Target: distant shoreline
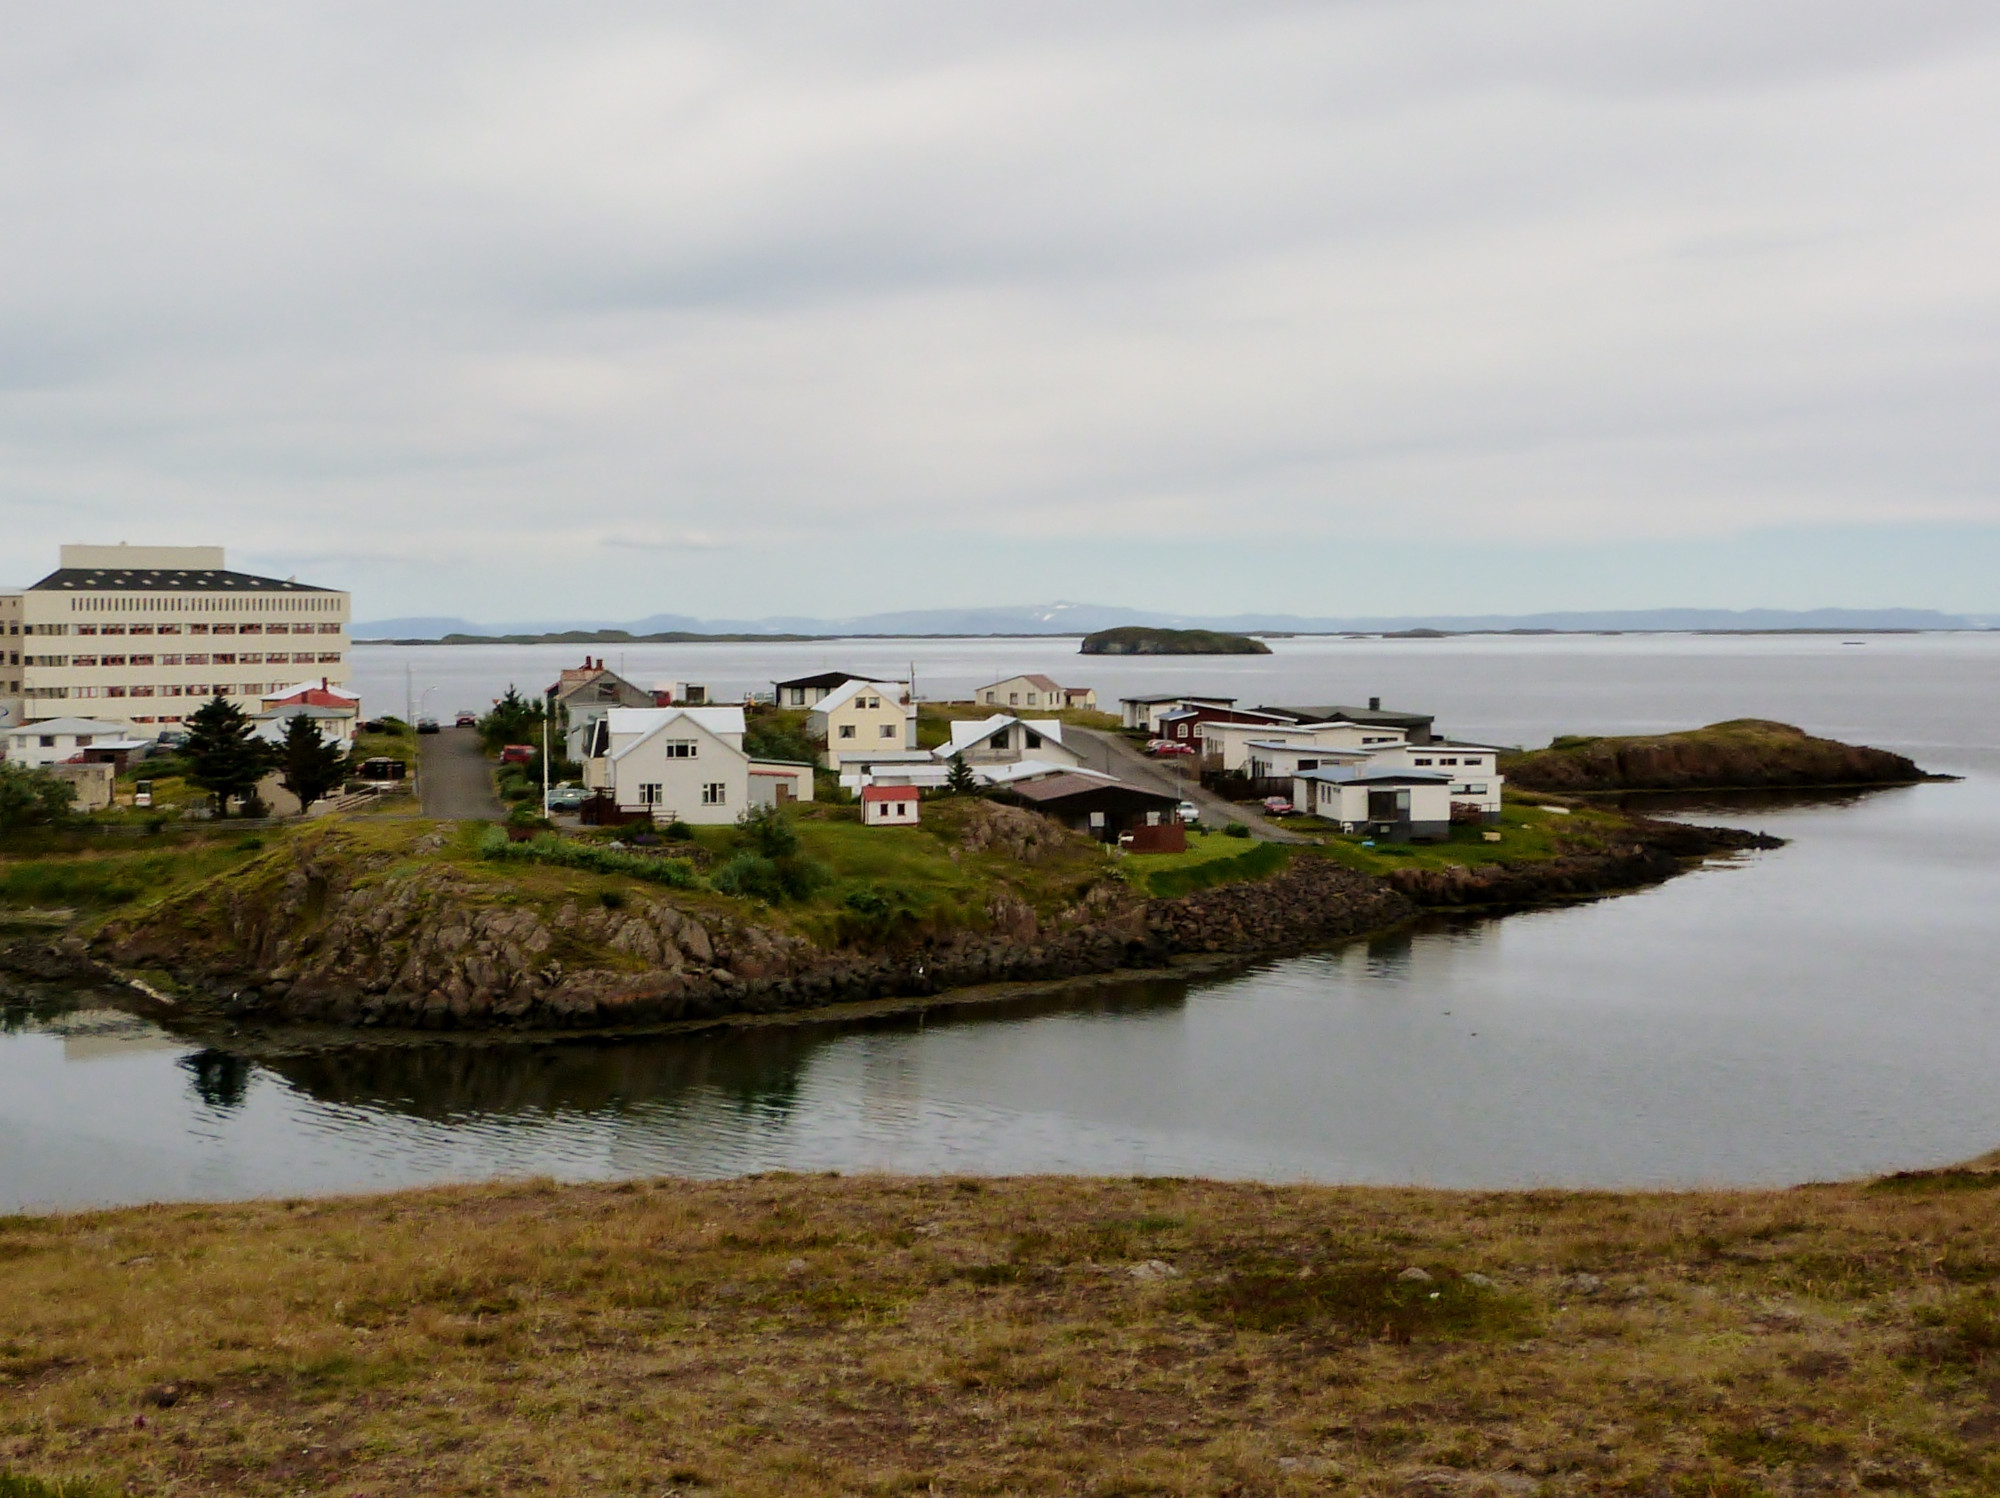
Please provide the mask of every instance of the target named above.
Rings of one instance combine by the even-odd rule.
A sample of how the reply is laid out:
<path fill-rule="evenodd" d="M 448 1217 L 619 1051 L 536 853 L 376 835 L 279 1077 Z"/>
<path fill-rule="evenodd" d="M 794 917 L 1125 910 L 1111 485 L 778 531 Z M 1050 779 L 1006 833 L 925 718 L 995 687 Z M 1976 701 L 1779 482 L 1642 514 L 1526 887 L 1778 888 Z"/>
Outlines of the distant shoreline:
<path fill-rule="evenodd" d="M 495 635 L 451 634 L 439 637 L 354 637 L 353 644 L 374 646 L 585 645 L 818 643 L 847 640 L 887 641 L 994 640 L 1059 641 L 1084 639 L 1091 631 L 962 633 L 706 633 L 678 632 L 635 634 L 617 630 Z M 1562 630 L 1548 627 L 1452 630 L 1422 628 L 1390 631 L 1338 630 L 1241 631 L 1257 640 L 1317 639 L 1404 640 L 1506 637 L 1807 636 L 1835 637 L 1997 633 L 1994 629 L 1970 626 L 1910 627 L 1883 626 L 1848 628 L 1800 626 L 1749 628 L 1646 628 Z"/>

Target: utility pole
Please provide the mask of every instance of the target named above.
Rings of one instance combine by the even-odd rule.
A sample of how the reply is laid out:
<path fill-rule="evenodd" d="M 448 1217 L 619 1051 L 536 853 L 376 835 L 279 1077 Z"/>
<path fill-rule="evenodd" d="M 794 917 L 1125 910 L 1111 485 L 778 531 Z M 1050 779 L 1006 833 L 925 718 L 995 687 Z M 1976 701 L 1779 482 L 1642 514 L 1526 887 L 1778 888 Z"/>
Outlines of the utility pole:
<path fill-rule="evenodd" d="M 542 741 L 542 767 L 543 771 L 542 804 L 542 818 L 548 820 L 550 813 L 550 756 L 551 722 L 556 693 L 552 687 L 545 695 Z"/>
<path fill-rule="evenodd" d="M 413 690 L 413 666 L 406 661 L 406 709 L 405 724 L 414 727 L 415 713 Z"/>

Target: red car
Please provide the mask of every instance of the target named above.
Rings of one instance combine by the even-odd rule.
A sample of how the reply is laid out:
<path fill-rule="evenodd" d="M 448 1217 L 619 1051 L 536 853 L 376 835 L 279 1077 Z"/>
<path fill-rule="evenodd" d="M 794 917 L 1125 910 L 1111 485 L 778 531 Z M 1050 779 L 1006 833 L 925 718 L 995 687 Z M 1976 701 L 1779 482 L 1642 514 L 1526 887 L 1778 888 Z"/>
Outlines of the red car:
<path fill-rule="evenodd" d="M 1292 815 L 1295 810 L 1294 806 L 1286 799 L 1282 797 L 1268 797 L 1262 803 L 1264 814 L 1274 816 L 1283 816 Z"/>
<path fill-rule="evenodd" d="M 1194 755 L 1197 751 L 1193 745 L 1164 739 L 1156 739 L 1149 742 L 1146 752 L 1155 756 Z"/>
<path fill-rule="evenodd" d="M 536 752 L 532 746 L 516 744 L 510 744 L 503 747 L 500 756 L 500 764 L 505 765 L 526 765 L 532 763 Z"/>

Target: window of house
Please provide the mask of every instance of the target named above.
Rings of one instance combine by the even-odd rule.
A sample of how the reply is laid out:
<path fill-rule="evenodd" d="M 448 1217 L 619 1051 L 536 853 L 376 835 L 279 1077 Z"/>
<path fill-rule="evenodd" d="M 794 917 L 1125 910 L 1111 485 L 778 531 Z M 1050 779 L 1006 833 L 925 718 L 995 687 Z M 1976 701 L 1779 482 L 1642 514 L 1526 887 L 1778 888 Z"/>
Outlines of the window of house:
<path fill-rule="evenodd" d="M 649 807 L 659 805 L 661 801 L 662 783 L 642 783 L 639 788 L 641 804 Z"/>
<path fill-rule="evenodd" d="M 207 654 L 197 653 L 184 656 L 184 663 L 188 665 L 204 666 L 210 663 L 210 658 Z"/>
<path fill-rule="evenodd" d="M 1488 786 L 1485 784 L 1469 784 L 1464 789 L 1464 793 L 1484 796 L 1488 791 Z"/>
<path fill-rule="evenodd" d="M 726 786 L 722 783 L 706 783 L 702 789 L 702 804 L 707 805 L 721 805 L 726 804 Z"/>
<path fill-rule="evenodd" d="M 852 739 L 856 737 L 856 726 L 851 724 L 844 724 L 839 727 L 838 736 L 842 739 Z"/>
<path fill-rule="evenodd" d="M 1439 757 L 1438 764 L 1442 766 L 1449 765 L 1454 766 L 1458 764 L 1458 759 L 1455 757 Z"/>
<path fill-rule="evenodd" d="M 342 628 L 338 623 L 332 624 L 322 624 L 317 627 L 319 634 L 338 634 Z"/>
<path fill-rule="evenodd" d="M 1433 762 L 1431 758 L 1427 757 L 1416 757 L 1413 762 L 1417 766 L 1430 766 Z"/>
<path fill-rule="evenodd" d="M 51 748 L 55 747 L 56 739 L 54 735 L 43 735 L 39 737 L 39 743 L 41 747 L 47 747 Z"/>
<path fill-rule="evenodd" d="M 1019 705 L 1020 701 L 1020 693 L 1009 693 L 1009 705 Z"/>
<path fill-rule="evenodd" d="M 260 634 L 264 631 L 262 625 L 257 623 L 246 623 L 240 627 L 239 633 L 245 635 L 256 634 Z"/>
<path fill-rule="evenodd" d="M 155 657 L 151 655 L 132 655 L 129 662 L 134 666 L 152 666 L 155 662 Z"/>
<path fill-rule="evenodd" d="M 232 624 L 217 624 L 212 627 L 214 635 L 234 635 L 236 631 L 236 626 Z"/>
<path fill-rule="evenodd" d="M 1037 705 L 1038 701 L 1038 697 L 1037 692 L 1031 691 L 1026 694 L 1027 705 Z"/>
<path fill-rule="evenodd" d="M 90 746 L 93 741 L 93 735 L 78 735 L 75 740 L 75 746 L 79 748 L 84 748 Z"/>
<path fill-rule="evenodd" d="M 237 657 L 242 664 L 263 664 L 264 656 L 258 652 L 244 652 Z"/>
<path fill-rule="evenodd" d="M 155 631 L 154 626 L 146 624 L 134 624 L 129 631 L 133 635 L 152 635 Z"/>
<path fill-rule="evenodd" d="M 697 758 L 697 741 L 687 739 L 665 740 L 662 747 L 666 758 Z"/>
<path fill-rule="evenodd" d="M 879 737 L 883 739 L 894 739 L 896 735 L 896 730 L 894 725 L 890 724 L 882 724 L 879 729 Z"/>
<path fill-rule="evenodd" d="M 211 633 L 211 627 L 203 623 L 195 623 L 188 626 L 188 634 L 193 635 L 207 635 Z"/>
<path fill-rule="evenodd" d="M 96 667 L 99 663 L 99 658 L 94 655 L 79 655 L 72 658 L 72 664 L 79 667 Z"/>
<path fill-rule="evenodd" d="M 218 653 L 213 656 L 213 663 L 217 665 L 234 665 L 237 661 L 236 655 L 232 653 Z"/>
<path fill-rule="evenodd" d="M 1034 749 L 1042 747 L 1043 740 L 1040 734 L 1031 730 L 1024 730 L 1025 748 Z"/>
<path fill-rule="evenodd" d="M 984 699 L 987 704 L 996 704 L 997 698 L 997 694 L 993 691 L 987 691 L 984 695 Z"/>
<path fill-rule="evenodd" d="M 107 636 L 117 635 L 122 637 L 126 632 L 124 625 L 106 624 L 100 627 L 100 634 Z"/>

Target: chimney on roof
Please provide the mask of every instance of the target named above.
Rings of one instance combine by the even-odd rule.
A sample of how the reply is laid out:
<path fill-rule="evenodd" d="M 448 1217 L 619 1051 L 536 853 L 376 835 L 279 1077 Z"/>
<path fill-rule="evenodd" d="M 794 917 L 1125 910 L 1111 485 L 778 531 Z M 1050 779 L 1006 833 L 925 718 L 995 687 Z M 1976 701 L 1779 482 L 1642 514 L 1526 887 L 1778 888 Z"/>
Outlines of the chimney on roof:
<path fill-rule="evenodd" d="M 1369 699 L 1369 708 L 1373 711 L 1379 711 L 1381 707 L 1381 699 L 1378 695 Z"/>

